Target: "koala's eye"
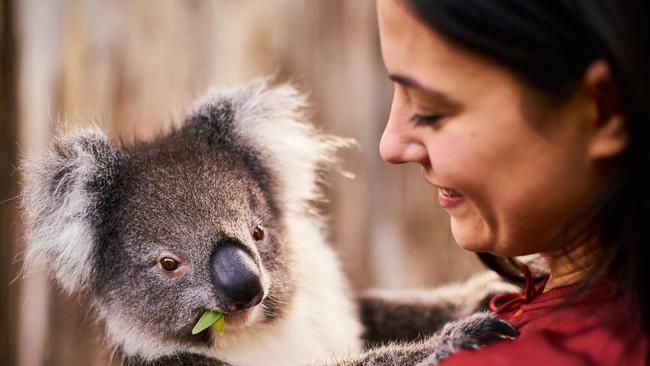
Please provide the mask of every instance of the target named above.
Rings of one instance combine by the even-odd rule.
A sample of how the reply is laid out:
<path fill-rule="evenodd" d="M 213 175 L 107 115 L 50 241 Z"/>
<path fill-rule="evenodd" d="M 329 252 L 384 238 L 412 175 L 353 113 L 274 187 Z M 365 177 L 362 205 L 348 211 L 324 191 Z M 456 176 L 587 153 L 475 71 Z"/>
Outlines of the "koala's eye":
<path fill-rule="evenodd" d="M 173 271 L 177 269 L 178 267 L 178 262 L 172 258 L 166 257 L 160 260 L 161 267 L 165 270 L 168 271 Z"/>
<path fill-rule="evenodd" d="M 260 241 L 265 238 L 265 234 L 264 230 L 261 225 L 257 225 L 254 229 L 252 233 L 252 236 L 255 241 Z"/>

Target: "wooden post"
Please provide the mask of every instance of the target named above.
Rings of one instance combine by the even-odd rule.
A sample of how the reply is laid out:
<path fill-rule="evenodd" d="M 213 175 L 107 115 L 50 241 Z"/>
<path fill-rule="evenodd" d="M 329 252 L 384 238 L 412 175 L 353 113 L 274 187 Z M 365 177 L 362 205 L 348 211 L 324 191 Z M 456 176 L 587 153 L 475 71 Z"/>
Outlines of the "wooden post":
<path fill-rule="evenodd" d="M 17 162 L 17 135 L 15 119 L 15 45 L 12 12 L 12 2 L 8 0 L 0 1 L 0 331 L 0 364 L 11 366 L 16 365 L 16 352 L 17 344 L 15 335 L 18 329 L 16 318 L 18 311 L 17 291 L 18 283 L 14 281 L 18 274 L 17 265 L 14 259 L 17 250 L 14 245 L 17 235 L 15 228 L 16 206 L 16 197 L 18 193 L 17 182 L 13 179 Z"/>

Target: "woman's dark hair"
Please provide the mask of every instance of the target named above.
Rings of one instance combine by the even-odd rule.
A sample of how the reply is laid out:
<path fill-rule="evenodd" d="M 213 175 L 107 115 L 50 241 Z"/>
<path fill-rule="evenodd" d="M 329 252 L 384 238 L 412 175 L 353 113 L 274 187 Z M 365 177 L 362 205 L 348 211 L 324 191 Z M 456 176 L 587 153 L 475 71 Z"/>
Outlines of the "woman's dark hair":
<path fill-rule="evenodd" d="M 607 274 L 614 274 L 622 291 L 639 304 L 642 325 L 646 332 L 650 331 L 650 277 L 650 195 L 643 191 L 650 188 L 650 163 L 650 79 L 649 75 L 650 15 L 644 0 L 461 0 L 405 0 L 408 9 L 424 23 L 445 37 L 469 50 L 486 56 L 506 66 L 542 94 L 553 96 L 564 95 L 582 79 L 585 69 L 595 61 L 601 59 L 607 62 L 613 75 L 629 135 L 628 147 L 617 162 L 621 167 L 620 175 L 591 217 L 589 234 L 596 235 L 603 251 L 600 264 L 588 277 L 592 284 Z M 481 254 L 483 262 L 512 279 L 516 272 L 504 265 L 512 262 Z"/>

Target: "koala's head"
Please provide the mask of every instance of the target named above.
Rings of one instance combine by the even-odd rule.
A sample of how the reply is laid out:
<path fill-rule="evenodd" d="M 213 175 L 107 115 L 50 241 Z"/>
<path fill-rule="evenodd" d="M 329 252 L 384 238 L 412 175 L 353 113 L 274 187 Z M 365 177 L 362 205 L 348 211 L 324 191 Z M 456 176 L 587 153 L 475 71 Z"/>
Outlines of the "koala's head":
<path fill-rule="evenodd" d="M 22 202 L 25 212 L 28 239 L 27 266 L 45 268 L 67 292 L 86 294 L 90 298 L 107 326 L 109 338 L 115 345 L 128 348 L 129 339 L 139 338 L 161 345 L 166 341 L 199 347 L 210 344 L 213 330 L 193 336 L 190 331 L 206 309 L 226 313 L 226 331 L 234 332 L 281 317 L 294 292 L 291 268 L 295 248 L 285 235 L 289 213 L 298 214 L 318 195 L 317 178 L 320 164 L 330 160 L 333 150 L 349 142 L 322 135 L 304 121 L 305 98 L 289 85 L 268 86 L 262 80 L 242 89 L 213 90 L 192 108 L 183 126 L 151 141 L 125 146 L 114 145 L 97 129 L 60 135 L 45 154 L 25 164 L 25 185 Z"/>

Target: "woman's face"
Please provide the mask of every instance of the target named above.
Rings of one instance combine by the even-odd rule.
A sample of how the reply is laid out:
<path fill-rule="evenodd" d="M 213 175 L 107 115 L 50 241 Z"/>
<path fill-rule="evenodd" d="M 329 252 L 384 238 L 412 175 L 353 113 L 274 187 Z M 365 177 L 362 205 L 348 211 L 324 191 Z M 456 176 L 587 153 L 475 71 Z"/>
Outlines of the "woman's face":
<path fill-rule="evenodd" d="M 378 11 L 382 54 L 389 76 L 394 82 L 394 95 L 390 114 L 380 145 L 382 159 L 392 163 L 417 163 L 421 165 L 424 178 L 435 190 L 440 202 L 450 214 L 452 232 L 459 245 L 467 250 L 512 256 L 557 250 L 549 245 L 572 215 L 598 195 L 602 183 L 591 155 L 593 130 L 590 126 L 597 117 L 598 109 L 579 89 L 561 103 L 545 103 L 504 67 L 458 47 L 421 23 L 396 0 L 378 0 Z"/>

